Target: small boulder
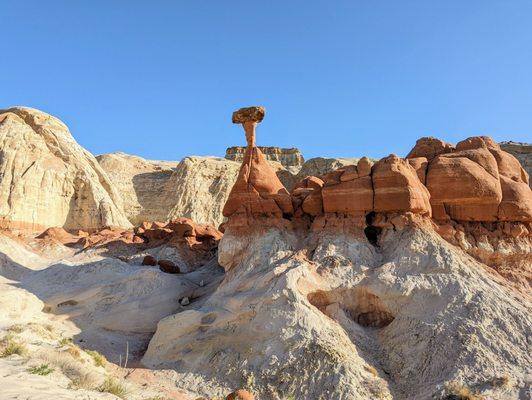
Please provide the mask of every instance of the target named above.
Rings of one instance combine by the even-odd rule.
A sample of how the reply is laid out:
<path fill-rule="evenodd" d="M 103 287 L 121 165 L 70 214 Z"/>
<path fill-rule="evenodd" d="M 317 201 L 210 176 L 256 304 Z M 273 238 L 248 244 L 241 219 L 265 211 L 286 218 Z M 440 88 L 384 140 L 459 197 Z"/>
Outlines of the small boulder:
<path fill-rule="evenodd" d="M 179 237 L 190 237 L 194 236 L 194 228 L 195 224 L 191 219 L 187 218 L 179 218 L 171 221 L 164 227 L 171 230 Z"/>
<path fill-rule="evenodd" d="M 151 222 L 145 221 L 143 222 L 139 225 L 139 228 L 143 229 L 144 231 L 150 229 L 151 229 L 153 224 Z"/>
<path fill-rule="evenodd" d="M 429 162 L 437 156 L 441 154 L 451 153 L 454 149 L 454 146 L 434 137 L 423 137 L 418 139 L 415 146 L 409 153 L 405 158 L 410 158 L 425 157 Z"/>
<path fill-rule="evenodd" d="M 154 257 L 150 255 L 146 255 L 143 260 L 142 263 L 142 265 L 155 266 L 157 265 L 157 259 Z"/>
<path fill-rule="evenodd" d="M 171 229 L 165 228 L 156 227 L 145 231 L 143 235 L 149 241 L 154 241 L 166 239 L 172 236 L 173 232 Z"/>
<path fill-rule="evenodd" d="M 173 262 L 169 260 L 159 260 L 158 262 L 159 268 L 162 272 L 174 274 L 176 274 L 180 273 L 180 268 Z"/>
<path fill-rule="evenodd" d="M 239 389 L 229 394 L 226 398 L 226 400 L 253 400 L 255 399 L 253 395 L 248 391 L 243 389 Z"/>
<path fill-rule="evenodd" d="M 46 239 L 58 242 L 64 244 L 75 243 L 78 239 L 64 229 L 60 227 L 52 227 L 47 229 L 36 237 L 39 239 Z"/>
<path fill-rule="evenodd" d="M 254 122 L 261 122 L 265 115 L 265 108 L 261 106 L 253 106 L 239 109 L 232 114 L 232 122 L 236 124 L 237 123 Z"/>

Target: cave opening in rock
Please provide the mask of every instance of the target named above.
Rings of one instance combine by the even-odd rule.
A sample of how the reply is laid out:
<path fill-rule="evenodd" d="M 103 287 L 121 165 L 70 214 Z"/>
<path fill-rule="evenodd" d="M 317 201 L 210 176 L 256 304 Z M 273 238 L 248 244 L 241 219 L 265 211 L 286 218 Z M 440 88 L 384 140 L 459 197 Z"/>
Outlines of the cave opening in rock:
<path fill-rule="evenodd" d="M 368 241 L 374 246 L 378 247 L 378 240 L 381 233 L 382 232 L 382 228 L 374 226 L 373 225 L 374 220 L 376 216 L 376 213 L 372 211 L 367 214 L 366 215 L 366 222 L 367 226 L 364 230 L 365 235 Z"/>
<path fill-rule="evenodd" d="M 359 325 L 366 328 L 383 328 L 389 325 L 396 318 L 378 296 L 370 292 L 365 288 L 346 288 L 344 289 L 337 289 L 330 291 L 325 291 L 319 290 L 308 294 L 307 298 L 310 303 L 332 319 L 341 320 L 338 313 L 342 310 L 350 319 Z"/>

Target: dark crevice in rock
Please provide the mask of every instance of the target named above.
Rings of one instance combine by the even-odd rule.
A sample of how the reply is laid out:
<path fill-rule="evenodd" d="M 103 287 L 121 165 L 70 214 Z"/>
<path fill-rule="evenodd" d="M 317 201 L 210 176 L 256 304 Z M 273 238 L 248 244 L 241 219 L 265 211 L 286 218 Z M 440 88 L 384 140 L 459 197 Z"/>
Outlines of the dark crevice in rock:
<path fill-rule="evenodd" d="M 372 211 L 366 215 L 366 222 L 367 226 L 364 230 L 365 235 L 367 239 L 373 246 L 378 247 L 378 243 L 380 235 L 382 232 L 382 228 L 374 226 L 373 225 L 374 220 L 376 215 L 376 213 Z"/>

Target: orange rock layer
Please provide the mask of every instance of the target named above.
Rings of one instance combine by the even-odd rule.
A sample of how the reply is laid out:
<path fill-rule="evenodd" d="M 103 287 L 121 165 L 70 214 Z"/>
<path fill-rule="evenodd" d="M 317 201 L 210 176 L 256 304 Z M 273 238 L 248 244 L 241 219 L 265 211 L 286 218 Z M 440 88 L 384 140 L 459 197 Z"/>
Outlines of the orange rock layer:
<path fill-rule="evenodd" d="M 210 250 L 216 248 L 218 242 L 223 235 L 220 231 L 209 225 L 196 224 L 191 220 L 187 218 L 178 218 L 167 223 L 155 222 L 144 222 L 139 226 L 133 229 L 126 229 L 115 227 L 107 227 L 91 233 L 80 231 L 74 233 L 68 232 L 62 228 L 55 227 L 49 228 L 36 237 L 39 239 L 58 242 L 67 245 L 78 245 L 84 248 L 99 246 L 111 243 L 138 244 L 138 245 L 147 244 L 151 247 L 175 241 L 186 243 L 190 247 L 195 249 Z"/>
<path fill-rule="evenodd" d="M 528 184 L 529 177 L 516 158 L 505 152 L 490 137 L 471 137 L 454 146 L 433 138 L 423 138 L 418 140 L 415 146 L 405 159 L 391 154 L 372 165 L 367 157 L 361 158 L 357 165 L 348 166 L 319 177 L 307 177 L 296 185 L 290 195 L 284 188 L 258 148 L 251 146 L 247 148 L 240 173 L 224 208 L 224 216 L 237 220 L 247 217 L 261 217 L 288 218 L 308 216 L 312 219 L 321 215 L 361 216 L 371 212 L 382 213 L 412 213 L 440 220 L 473 221 L 511 221 L 532 222 L 532 192 Z"/>

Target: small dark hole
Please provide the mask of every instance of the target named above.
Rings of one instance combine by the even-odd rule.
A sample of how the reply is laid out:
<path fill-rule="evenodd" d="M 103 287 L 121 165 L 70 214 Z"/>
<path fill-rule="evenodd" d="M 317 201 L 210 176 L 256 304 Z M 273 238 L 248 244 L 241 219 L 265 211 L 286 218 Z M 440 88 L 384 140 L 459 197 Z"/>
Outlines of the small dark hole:
<path fill-rule="evenodd" d="M 365 218 L 366 220 L 366 224 L 368 225 L 364 230 L 364 232 L 369 242 L 374 246 L 378 246 L 378 238 L 382 231 L 382 228 L 378 227 L 376 227 L 372 225 L 375 219 L 376 215 L 376 213 L 372 211 L 372 212 L 367 213 Z"/>
<path fill-rule="evenodd" d="M 369 226 L 364 229 L 364 232 L 368 240 L 372 245 L 377 246 L 378 244 L 378 239 L 380 234 L 382 230 L 381 228 L 372 226 Z"/>
<path fill-rule="evenodd" d="M 366 218 L 366 224 L 368 225 L 372 225 L 376 216 L 376 213 L 373 211 L 372 211 L 367 214 L 366 215 L 365 220 Z"/>

